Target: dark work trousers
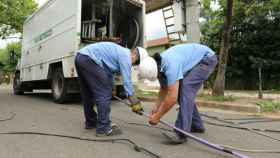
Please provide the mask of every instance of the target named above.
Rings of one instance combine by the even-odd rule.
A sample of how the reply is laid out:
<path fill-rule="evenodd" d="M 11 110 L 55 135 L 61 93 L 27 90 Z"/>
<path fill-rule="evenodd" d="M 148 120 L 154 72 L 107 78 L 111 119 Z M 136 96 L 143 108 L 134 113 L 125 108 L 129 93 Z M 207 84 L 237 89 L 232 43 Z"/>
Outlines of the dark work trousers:
<path fill-rule="evenodd" d="M 179 96 L 178 101 L 180 106 L 179 110 L 175 124 L 175 126 L 187 132 L 191 132 L 191 128 L 200 129 L 204 129 L 204 126 L 196 105 L 195 101 L 197 94 L 203 83 L 210 75 L 214 70 L 216 65 L 217 65 L 217 58 L 215 54 L 214 56 L 208 57 L 204 57 L 199 64 L 198 64 L 190 71 L 186 74 L 182 80 L 180 80 L 179 92 Z M 176 133 L 181 137 L 185 137 L 185 136 L 178 132 Z"/>
<path fill-rule="evenodd" d="M 110 105 L 111 103 L 113 84 L 113 75 L 100 66 L 95 63 L 90 57 L 78 53 L 75 59 L 75 64 L 78 75 L 80 79 L 80 83 L 82 99 L 84 108 L 85 122 L 86 124 L 91 125 L 97 123 L 97 130 L 96 128 L 97 133 L 104 133 L 110 130 L 111 128 L 110 113 L 111 109 Z M 97 107 L 97 115 L 94 109 L 94 102 Z"/>

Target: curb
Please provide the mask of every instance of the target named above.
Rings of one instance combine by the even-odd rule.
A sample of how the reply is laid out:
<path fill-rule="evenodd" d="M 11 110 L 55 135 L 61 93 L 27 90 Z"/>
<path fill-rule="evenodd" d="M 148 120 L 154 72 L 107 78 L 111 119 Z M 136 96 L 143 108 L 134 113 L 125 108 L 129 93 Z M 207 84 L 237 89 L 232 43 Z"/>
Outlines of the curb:
<path fill-rule="evenodd" d="M 243 106 L 236 104 L 226 103 L 222 103 L 210 101 L 206 101 L 198 100 L 196 102 L 199 107 L 215 108 L 216 109 L 228 110 L 238 112 L 243 112 L 256 113 L 260 113 L 261 111 L 260 107 L 255 105 L 250 104 L 248 105 L 241 105 Z M 142 101 L 151 102 L 155 102 L 156 100 L 156 98 L 142 97 L 138 98 L 142 100 Z"/>
<path fill-rule="evenodd" d="M 218 109 L 234 111 L 239 112 L 244 112 L 255 113 L 259 113 L 261 112 L 261 108 L 259 106 L 255 105 L 242 105 L 242 106 L 238 104 L 227 103 L 223 103 L 208 101 L 204 101 L 198 100 L 196 101 L 199 107 L 215 108 Z"/>

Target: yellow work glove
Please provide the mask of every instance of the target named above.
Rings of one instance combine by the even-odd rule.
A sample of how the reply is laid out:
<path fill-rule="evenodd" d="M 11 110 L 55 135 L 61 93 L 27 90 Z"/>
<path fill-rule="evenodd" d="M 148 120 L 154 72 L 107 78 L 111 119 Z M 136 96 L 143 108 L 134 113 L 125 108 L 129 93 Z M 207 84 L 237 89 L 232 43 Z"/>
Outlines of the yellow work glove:
<path fill-rule="evenodd" d="M 131 99 L 131 106 L 130 106 L 132 110 L 132 112 L 134 112 L 138 114 L 142 115 L 142 113 L 144 110 L 143 111 L 143 106 L 141 104 L 140 100 L 138 98 L 134 97 Z"/>
<path fill-rule="evenodd" d="M 140 102 L 139 104 L 137 104 L 131 105 L 132 111 L 138 114 L 141 114 L 143 112 L 143 108 Z"/>

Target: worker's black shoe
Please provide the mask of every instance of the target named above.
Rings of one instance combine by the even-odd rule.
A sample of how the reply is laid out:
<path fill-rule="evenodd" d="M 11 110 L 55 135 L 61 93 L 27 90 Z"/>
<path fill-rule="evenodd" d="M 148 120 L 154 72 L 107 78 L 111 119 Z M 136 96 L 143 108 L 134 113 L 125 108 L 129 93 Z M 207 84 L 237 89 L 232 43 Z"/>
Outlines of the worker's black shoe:
<path fill-rule="evenodd" d="M 85 123 L 85 129 L 89 129 L 87 130 L 92 129 L 96 128 L 96 123 L 90 124 Z"/>
<path fill-rule="evenodd" d="M 205 129 L 191 128 L 191 132 L 194 133 L 205 133 Z"/>
<path fill-rule="evenodd" d="M 175 133 L 162 133 L 169 141 L 170 144 L 175 144 L 173 145 L 182 144 L 186 142 L 187 142 L 187 138 L 185 137 L 181 137 L 179 136 Z"/>
<path fill-rule="evenodd" d="M 115 124 L 113 124 L 112 123 L 111 128 L 109 131 L 105 132 L 99 132 L 101 133 L 97 132 L 96 135 L 98 137 L 113 136 L 114 136 L 123 134 L 122 133 L 122 129 L 121 131 L 120 127 Z"/>

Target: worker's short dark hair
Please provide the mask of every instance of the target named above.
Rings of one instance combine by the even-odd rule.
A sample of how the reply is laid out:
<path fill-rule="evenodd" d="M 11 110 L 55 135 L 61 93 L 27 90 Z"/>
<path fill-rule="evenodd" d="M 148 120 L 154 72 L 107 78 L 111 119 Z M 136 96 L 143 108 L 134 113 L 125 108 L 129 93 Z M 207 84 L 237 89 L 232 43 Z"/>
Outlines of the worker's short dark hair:
<path fill-rule="evenodd" d="M 159 53 L 157 52 L 152 56 L 155 61 L 156 61 L 158 68 L 160 68 L 161 64 L 161 57 Z"/>
<path fill-rule="evenodd" d="M 158 75 L 159 77 L 159 75 L 161 72 L 160 73 L 161 67 L 162 59 L 159 52 L 157 52 L 152 56 L 153 58 L 156 62 L 157 63 Z"/>

